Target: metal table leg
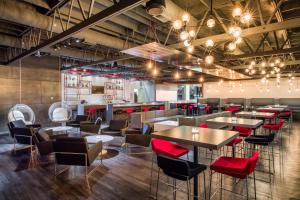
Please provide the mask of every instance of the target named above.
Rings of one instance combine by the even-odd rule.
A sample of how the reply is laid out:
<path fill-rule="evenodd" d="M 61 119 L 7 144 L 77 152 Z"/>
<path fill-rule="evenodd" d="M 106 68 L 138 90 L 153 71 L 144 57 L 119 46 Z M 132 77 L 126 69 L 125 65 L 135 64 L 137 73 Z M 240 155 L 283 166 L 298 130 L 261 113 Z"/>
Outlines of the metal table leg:
<path fill-rule="evenodd" d="M 194 176 L 194 200 L 198 200 L 198 189 L 199 185 L 198 180 L 198 175 Z M 196 146 L 194 146 L 194 163 L 197 164 L 198 164 L 198 147 Z"/>

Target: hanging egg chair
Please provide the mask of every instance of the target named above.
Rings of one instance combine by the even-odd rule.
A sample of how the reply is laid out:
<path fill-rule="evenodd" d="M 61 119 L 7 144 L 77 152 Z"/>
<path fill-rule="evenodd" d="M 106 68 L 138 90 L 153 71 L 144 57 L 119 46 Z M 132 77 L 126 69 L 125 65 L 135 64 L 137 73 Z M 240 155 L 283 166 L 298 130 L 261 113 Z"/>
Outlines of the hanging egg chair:
<path fill-rule="evenodd" d="M 49 108 L 48 113 L 49 119 L 53 122 L 61 123 L 69 121 L 72 115 L 72 111 L 70 107 L 65 103 L 59 102 L 55 102 L 57 103 L 53 103 Z"/>
<path fill-rule="evenodd" d="M 33 111 L 28 105 L 22 104 L 17 104 L 10 108 L 10 109 L 8 113 L 8 121 L 10 122 L 18 120 L 22 120 L 26 125 L 30 125 L 34 124 L 35 120 L 35 115 Z"/>

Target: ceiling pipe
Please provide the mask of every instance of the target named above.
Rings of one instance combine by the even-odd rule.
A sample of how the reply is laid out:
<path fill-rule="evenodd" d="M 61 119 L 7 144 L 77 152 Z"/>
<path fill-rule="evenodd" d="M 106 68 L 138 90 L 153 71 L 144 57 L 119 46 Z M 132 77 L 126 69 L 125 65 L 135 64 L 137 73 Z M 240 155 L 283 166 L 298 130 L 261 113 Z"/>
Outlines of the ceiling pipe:
<path fill-rule="evenodd" d="M 53 18 L 43 15 L 36 11 L 34 7 L 28 4 L 16 1 L 17 0 L 0 0 L 0 18 L 5 20 L 23 24 L 24 25 L 42 29 L 43 30 L 51 31 L 51 26 Z M 74 35 L 74 37 L 83 39 L 84 38 L 86 42 L 94 45 L 99 44 L 117 49 L 131 48 L 131 47 L 135 46 L 133 43 L 129 42 L 126 43 L 124 40 L 88 29 L 85 30 Z M 53 26 L 53 32 L 58 33 L 62 32 L 61 24 L 57 21 L 55 26 Z M 66 22 L 62 22 L 64 27 L 66 26 Z"/>

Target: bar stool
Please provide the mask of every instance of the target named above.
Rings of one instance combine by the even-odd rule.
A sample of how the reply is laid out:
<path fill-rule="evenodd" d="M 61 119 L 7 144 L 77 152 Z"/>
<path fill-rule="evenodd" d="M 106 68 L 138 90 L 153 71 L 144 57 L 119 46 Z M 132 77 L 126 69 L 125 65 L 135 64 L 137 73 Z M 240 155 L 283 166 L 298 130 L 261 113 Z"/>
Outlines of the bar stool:
<path fill-rule="evenodd" d="M 165 110 L 165 106 L 159 106 L 159 110 Z"/>
<path fill-rule="evenodd" d="M 173 179 L 173 199 L 176 199 L 176 191 L 181 189 L 176 186 L 176 180 L 186 181 L 187 190 L 186 192 L 187 194 L 187 199 L 189 200 L 190 199 L 190 195 L 191 187 L 190 180 L 195 176 L 206 170 L 207 166 L 202 164 L 198 164 L 180 159 L 176 159 L 170 158 L 164 156 L 158 155 L 157 158 L 157 163 L 159 168 L 156 192 L 156 200 L 157 198 L 158 193 L 159 175 L 161 169 L 168 177 L 174 178 Z M 203 177 L 204 183 L 204 196 L 206 200 L 205 173 L 203 173 L 204 175 L 204 179 Z M 169 184 L 166 185 L 170 186 Z"/>
<path fill-rule="evenodd" d="M 150 107 L 143 107 L 143 112 L 145 112 L 150 111 Z"/>
<path fill-rule="evenodd" d="M 95 113 L 97 113 L 97 109 L 93 107 L 89 108 L 86 110 L 88 116 L 87 120 L 92 121 L 96 120 L 95 119 L 97 114 Z"/>
<path fill-rule="evenodd" d="M 254 152 L 251 157 L 247 158 L 239 158 L 225 157 L 221 157 L 214 161 L 210 166 L 210 175 L 209 196 L 209 200 L 211 197 L 211 191 L 212 177 L 213 173 L 220 173 L 221 175 L 220 183 L 221 187 L 221 200 L 222 198 L 222 189 L 223 181 L 222 174 L 227 175 L 232 177 L 241 179 L 245 179 L 246 185 L 247 195 L 247 199 L 249 199 L 248 185 L 248 181 L 247 180 L 249 175 L 253 173 L 254 186 L 255 198 L 256 200 L 256 187 L 255 174 L 255 170 L 258 158 L 259 158 L 259 154 L 258 152 Z"/>
<path fill-rule="evenodd" d="M 289 126 L 289 130 L 291 129 L 292 125 L 293 118 L 292 115 L 293 117 L 292 111 L 282 111 L 284 112 L 280 112 L 278 116 L 279 119 L 284 119 L 288 122 Z"/>
<path fill-rule="evenodd" d="M 153 152 L 157 155 L 162 155 L 173 158 L 178 158 L 186 154 L 188 155 L 189 149 L 176 144 L 170 142 L 165 140 L 159 139 L 152 139 L 151 141 L 151 145 Z M 153 153 L 152 160 L 151 169 L 150 188 L 150 194 L 151 196 L 152 188 L 152 181 L 153 169 L 154 159 L 154 155 Z M 159 176 L 159 173 L 158 174 Z"/>

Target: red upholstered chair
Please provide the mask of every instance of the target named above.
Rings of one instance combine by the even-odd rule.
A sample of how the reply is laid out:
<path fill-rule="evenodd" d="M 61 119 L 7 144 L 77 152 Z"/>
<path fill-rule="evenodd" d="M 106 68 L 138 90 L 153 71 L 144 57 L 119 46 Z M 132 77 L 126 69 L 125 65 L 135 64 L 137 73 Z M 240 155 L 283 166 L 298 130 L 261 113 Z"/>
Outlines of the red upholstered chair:
<path fill-rule="evenodd" d="M 127 108 L 126 111 L 126 113 L 130 114 L 131 113 L 132 113 L 136 111 L 132 108 Z"/>
<path fill-rule="evenodd" d="M 254 152 L 252 156 L 248 158 L 239 158 L 225 157 L 221 157 L 217 159 L 211 164 L 210 169 L 210 179 L 209 196 L 209 200 L 211 196 L 211 193 L 212 176 L 214 172 L 219 173 L 221 174 L 221 189 L 222 187 L 222 175 L 227 175 L 232 177 L 241 179 L 245 179 L 246 182 L 247 183 L 247 179 L 249 175 L 253 173 L 255 197 L 256 200 L 256 193 L 255 174 L 255 170 L 257 162 L 259 157 L 259 153 L 258 152 Z M 248 190 L 248 183 L 247 185 L 246 183 L 247 194 L 247 199 L 249 199 Z M 222 191 L 221 194 L 222 195 Z M 221 197 L 222 200 L 222 196 Z"/>
<path fill-rule="evenodd" d="M 173 158 L 178 158 L 186 154 L 188 155 L 189 149 L 173 143 L 165 140 L 159 139 L 152 139 L 151 142 L 151 146 L 154 153 L 158 155 L 162 155 Z M 151 193 L 152 183 L 153 165 L 154 159 L 154 155 L 152 158 L 151 171 L 150 190 L 150 195 Z"/>
<path fill-rule="evenodd" d="M 144 107 L 143 109 L 143 113 L 144 112 L 150 111 L 150 107 Z"/>
<path fill-rule="evenodd" d="M 208 128 L 208 124 L 204 123 L 202 123 L 198 125 L 198 127 L 203 128 Z"/>
<path fill-rule="evenodd" d="M 89 108 L 86 110 L 86 112 L 88 116 L 87 120 L 93 121 L 94 120 L 95 120 L 97 113 L 97 109 L 93 107 Z"/>
<path fill-rule="evenodd" d="M 252 129 L 250 128 L 236 126 L 233 130 L 239 132 L 239 136 L 242 137 L 247 137 L 251 135 L 252 131 Z"/>
<path fill-rule="evenodd" d="M 282 132 L 281 130 L 285 122 L 285 120 L 284 119 L 280 119 L 277 123 L 273 124 L 264 124 L 263 127 L 265 130 L 269 130 L 269 133 L 274 132 L 275 132 L 278 137 L 280 137 L 281 141 L 282 144 Z"/>
<path fill-rule="evenodd" d="M 159 110 L 165 110 L 165 106 L 159 106 Z"/>

